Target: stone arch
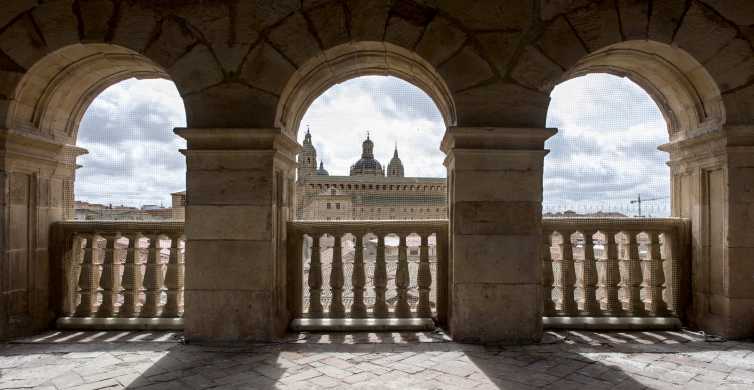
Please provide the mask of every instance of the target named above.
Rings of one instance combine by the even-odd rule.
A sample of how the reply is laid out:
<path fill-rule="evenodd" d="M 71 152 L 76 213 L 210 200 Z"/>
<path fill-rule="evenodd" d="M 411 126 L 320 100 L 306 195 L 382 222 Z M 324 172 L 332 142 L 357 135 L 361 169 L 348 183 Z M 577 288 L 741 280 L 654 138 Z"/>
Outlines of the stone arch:
<path fill-rule="evenodd" d="M 89 105 L 104 89 L 120 81 L 130 78 L 170 78 L 166 71 L 143 55 L 116 45 L 95 43 L 70 45 L 52 52 L 35 63 L 24 75 L 18 83 L 12 96 L 7 111 L 6 124 L 7 128 L 28 129 L 62 140 L 67 143 L 74 144 L 80 121 Z"/>
<path fill-rule="evenodd" d="M 430 96 L 439 110 L 447 127 L 456 125 L 456 110 L 452 95 L 444 80 L 437 72 L 433 66 L 415 53 L 387 42 L 358 42 L 343 44 L 329 49 L 307 61 L 290 77 L 279 98 L 275 119 L 275 125 L 294 137 L 304 114 L 314 100 L 331 86 L 355 77 L 371 75 L 391 75 L 412 83 Z"/>
<path fill-rule="evenodd" d="M 724 124 L 726 114 L 720 90 L 712 77 L 702 65 L 688 53 L 682 49 L 658 42 L 645 40 L 635 40 L 614 44 L 588 54 L 581 59 L 563 75 L 562 81 L 591 73 L 607 73 L 619 76 L 627 77 L 643 88 L 652 98 L 660 109 L 667 123 L 671 142 L 692 137 L 699 134 L 720 130 Z"/>

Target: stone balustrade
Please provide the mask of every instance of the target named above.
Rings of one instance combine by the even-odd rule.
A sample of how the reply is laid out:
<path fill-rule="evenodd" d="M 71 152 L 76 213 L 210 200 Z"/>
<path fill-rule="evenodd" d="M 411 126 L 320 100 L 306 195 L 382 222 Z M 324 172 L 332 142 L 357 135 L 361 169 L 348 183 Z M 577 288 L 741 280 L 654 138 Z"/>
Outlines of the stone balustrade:
<path fill-rule="evenodd" d="M 291 300 L 290 309 L 297 317 L 312 319 L 437 319 L 443 317 L 447 297 L 444 287 L 447 283 L 446 264 L 447 220 L 420 220 L 416 221 L 340 221 L 336 222 L 298 221 L 289 223 L 289 282 Z"/>
<path fill-rule="evenodd" d="M 181 329 L 182 323 L 185 264 L 184 260 L 185 238 L 183 232 L 183 222 L 89 221 L 56 223 L 53 227 L 53 237 L 55 250 L 53 267 L 59 267 L 56 282 L 61 285 L 62 296 L 57 310 L 59 314 L 58 328 L 126 329 Z"/>
<path fill-rule="evenodd" d="M 546 327 L 557 328 L 589 327 L 596 328 L 636 328 L 680 326 L 678 317 L 682 315 L 683 286 L 688 276 L 685 251 L 688 234 L 688 220 L 675 218 L 652 219 L 622 218 L 544 218 L 543 223 L 543 244 L 542 249 L 544 314 Z"/>

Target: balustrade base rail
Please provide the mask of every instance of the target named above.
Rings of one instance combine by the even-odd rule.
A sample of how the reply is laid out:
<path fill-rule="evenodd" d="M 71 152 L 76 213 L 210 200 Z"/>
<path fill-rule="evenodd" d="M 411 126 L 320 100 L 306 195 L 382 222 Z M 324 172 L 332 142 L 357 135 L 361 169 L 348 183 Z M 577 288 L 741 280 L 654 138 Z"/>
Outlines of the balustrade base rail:
<path fill-rule="evenodd" d="M 543 326 L 545 329 L 558 330 L 577 329 L 590 330 L 676 330 L 681 328 L 681 321 L 675 317 L 543 317 Z"/>
<path fill-rule="evenodd" d="M 316 332 L 361 332 L 365 331 L 376 332 L 407 331 L 431 331 L 435 329 L 435 324 L 433 320 L 429 318 L 365 318 L 361 319 L 351 318 L 299 318 L 292 321 L 290 326 L 292 331 L 301 332 L 301 331 Z"/>
<path fill-rule="evenodd" d="M 56 328 L 62 330 L 161 330 L 169 330 L 182 331 L 184 327 L 184 322 L 183 318 L 110 318 L 85 317 L 62 317 L 57 319 L 56 324 Z"/>

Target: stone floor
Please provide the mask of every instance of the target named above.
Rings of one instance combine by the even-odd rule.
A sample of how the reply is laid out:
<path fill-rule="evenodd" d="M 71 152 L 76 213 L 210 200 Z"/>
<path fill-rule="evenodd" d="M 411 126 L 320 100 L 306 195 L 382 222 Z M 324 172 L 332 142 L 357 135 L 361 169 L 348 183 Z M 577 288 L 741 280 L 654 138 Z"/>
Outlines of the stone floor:
<path fill-rule="evenodd" d="M 84 389 L 124 388 L 133 389 L 252 388 L 288 388 L 305 389 L 353 387 L 363 389 L 518 389 L 541 388 L 570 389 L 667 389 L 754 388 L 754 342 L 722 341 L 688 332 L 622 332 L 600 333 L 580 331 L 549 332 L 541 344 L 526 346 L 479 346 L 453 343 L 442 333 L 295 334 L 275 344 L 195 345 L 181 343 L 181 334 L 137 332 L 54 332 L 0 344 L 0 389 L 21 388 L 57 389 L 73 388 Z"/>

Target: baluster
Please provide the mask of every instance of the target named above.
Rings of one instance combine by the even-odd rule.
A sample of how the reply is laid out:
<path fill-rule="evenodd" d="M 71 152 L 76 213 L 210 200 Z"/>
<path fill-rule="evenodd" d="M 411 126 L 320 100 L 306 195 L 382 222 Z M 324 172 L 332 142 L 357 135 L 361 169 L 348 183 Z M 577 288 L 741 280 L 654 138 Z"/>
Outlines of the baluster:
<path fill-rule="evenodd" d="M 120 234 L 109 234 L 104 236 L 106 243 L 102 268 L 102 275 L 100 279 L 100 287 L 102 291 L 102 301 L 96 316 L 103 317 L 112 317 L 116 311 L 115 308 L 120 291 L 120 263 L 116 263 L 116 241 L 120 238 Z"/>
<path fill-rule="evenodd" d="M 142 275 L 139 260 L 140 249 L 138 243 L 141 237 L 140 233 L 134 233 L 127 237 L 129 240 L 122 279 L 122 284 L 124 291 L 124 300 L 119 312 L 119 317 L 133 317 L 137 316 L 140 310 L 140 298 L 142 291 Z"/>
<path fill-rule="evenodd" d="M 320 240 L 322 236 L 319 234 L 312 234 L 312 245 L 310 267 L 308 278 L 308 282 L 310 293 L 310 299 L 309 312 L 312 318 L 322 318 L 323 310 L 321 299 L 322 277 Z"/>
<path fill-rule="evenodd" d="M 364 301 L 364 296 L 366 281 L 364 266 L 363 249 L 363 237 L 361 233 L 354 233 L 355 241 L 354 263 L 353 267 L 352 278 L 353 303 L 351 307 L 351 318 L 365 318 L 367 315 L 367 310 Z"/>
<path fill-rule="evenodd" d="M 543 280 L 543 301 L 544 305 L 543 307 L 545 316 L 552 316 L 555 312 L 555 304 L 552 298 L 552 292 L 554 279 L 553 268 L 553 262 L 551 250 L 551 238 L 552 232 L 545 231 L 543 235 L 542 256 Z"/>
<path fill-rule="evenodd" d="M 600 307 L 596 297 L 596 290 L 598 278 L 594 252 L 594 243 L 593 239 L 594 231 L 587 230 L 583 232 L 584 242 L 584 257 L 582 269 L 582 283 L 583 303 L 582 301 L 583 314 L 589 316 L 600 315 Z"/>
<path fill-rule="evenodd" d="M 179 232 L 170 236 L 171 242 L 170 252 L 165 277 L 165 287 L 167 290 L 167 297 L 165 306 L 162 313 L 162 317 L 179 317 L 182 311 L 180 304 L 184 288 L 185 274 L 185 267 L 183 255 L 181 252 L 180 243 L 182 236 Z"/>
<path fill-rule="evenodd" d="M 84 254 L 81 266 L 81 270 L 78 281 L 80 301 L 76 309 L 75 316 L 80 317 L 90 317 L 95 311 L 94 309 L 97 303 L 97 297 L 99 277 L 98 266 L 95 259 L 95 252 L 97 235 L 94 233 L 85 236 L 86 240 L 86 245 L 84 249 Z"/>
<path fill-rule="evenodd" d="M 83 260 L 84 250 L 87 241 L 84 236 L 76 233 L 71 239 L 72 250 L 70 251 L 68 271 L 66 275 L 66 301 L 64 305 L 64 312 L 66 316 L 73 316 L 78 305 L 79 293 L 78 282 L 81 272 Z"/>
<path fill-rule="evenodd" d="M 344 277 L 342 255 L 341 235 L 337 233 L 334 236 L 334 241 L 332 263 L 329 284 L 331 288 L 332 296 L 329 312 L 330 317 L 335 318 L 341 318 L 345 316 L 345 308 L 343 302 L 343 293 Z"/>
<path fill-rule="evenodd" d="M 641 316 L 645 315 L 645 309 L 641 297 L 641 288 L 643 281 L 639 251 L 638 236 L 638 232 L 631 231 L 627 233 L 629 242 L 628 245 L 629 246 L 627 263 L 628 279 L 628 312 L 633 316 Z"/>
<path fill-rule="evenodd" d="M 663 233 L 662 256 L 668 266 L 670 275 L 665 277 L 666 280 L 665 287 L 670 289 L 669 293 L 665 290 L 668 297 L 667 305 L 669 310 L 676 316 L 680 316 L 681 289 L 680 266 L 680 262 L 677 260 L 680 252 L 678 238 L 678 230 L 668 231 Z"/>
<path fill-rule="evenodd" d="M 432 278 L 429 260 L 429 234 L 425 233 L 421 233 L 420 253 L 419 266 L 417 278 L 417 283 L 419 291 L 419 301 L 417 307 L 417 312 L 419 317 L 429 318 L 432 317 L 432 312 L 430 304 L 430 290 L 432 282 Z"/>
<path fill-rule="evenodd" d="M 154 234 L 149 237 L 149 247 L 144 278 L 145 298 L 145 302 L 141 314 L 142 317 L 155 317 L 159 314 L 160 308 L 160 300 L 163 289 L 163 282 L 164 278 L 160 256 L 161 247 L 160 244 L 160 235 Z"/>
<path fill-rule="evenodd" d="M 650 301 L 649 303 L 650 307 L 649 312 L 651 316 L 664 316 L 668 314 L 668 309 L 663 297 L 665 278 L 663 266 L 663 261 L 660 238 L 660 233 L 656 231 L 649 233 L 650 241 L 650 255 L 645 268 L 647 272 L 644 277 Z"/>
<path fill-rule="evenodd" d="M 387 284 L 387 274 L 385 256 L 385 248 L 384 235 L 380 233 L 377 234 L 378 241 L 376 251 L 376 261 L 374 275 L 375 297 L 374 316 L 377 318 L 385 318 L 389 315 L 385 297 Z"/>
<path fill-rule="evenodd" d="M 599 286 L 605 290 L 606 299 L 605 314 L 612 316 L 617 316 L 622 315 L 623 311 L 622 303 L 619 298 L 619 286 L 621 279 L 619 264 L 618 246 L 615 237 L 618 232 L 612 231 L 604 231 L 605 239 L 605 248 L 606 258 L 599 261 L 604 263 L 603 274 L 604 283 Z"/>
<path fill-rule="evenodd" d="M 405 318 L 410 317 L 411 313 L 408 301 L 408 295 L 409 279 L 407 255 L 406 234 L 402 232 L 399 236 L 398 261 L 396 276 L 397 302 L 395 310 L 395 316 L 398 318 Z"/>
<path fill-rule="evenodd" d="M 560 273 L 558 283 L 561 290 L 561 312 L 565 315 L 575 315 L 578 309 L 574 296 L 575 284 L 576 282 L 575 267 L 573 256 L 573 249 L 571 239 L 571 231 L 561 232 L 562 236 L 560 263 Z"/>

